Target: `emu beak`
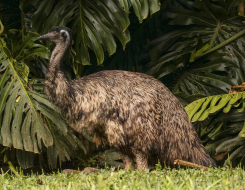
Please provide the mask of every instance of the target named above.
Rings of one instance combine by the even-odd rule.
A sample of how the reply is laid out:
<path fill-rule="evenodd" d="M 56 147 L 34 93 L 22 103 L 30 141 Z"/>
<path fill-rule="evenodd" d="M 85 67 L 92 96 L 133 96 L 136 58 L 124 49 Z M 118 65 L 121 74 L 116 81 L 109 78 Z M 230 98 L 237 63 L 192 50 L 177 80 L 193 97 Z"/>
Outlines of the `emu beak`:
<path fill-rule="evenodd" d="M 51 33 L 46 33 L 48 34 L 45 34 L 37 38 L 36 40 L 47 39 L 51 38 L 55 35 Z"/>

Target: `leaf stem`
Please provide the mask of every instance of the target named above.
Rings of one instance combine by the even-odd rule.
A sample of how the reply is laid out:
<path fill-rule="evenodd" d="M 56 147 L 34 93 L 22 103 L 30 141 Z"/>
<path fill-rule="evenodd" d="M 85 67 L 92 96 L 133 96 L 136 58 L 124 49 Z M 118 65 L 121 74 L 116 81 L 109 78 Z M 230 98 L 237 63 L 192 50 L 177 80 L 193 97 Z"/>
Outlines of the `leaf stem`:
<path fill-rule="evenodd" d="M 220 48 L 230 43 L 240 37 L 245 34 L 245 29 L 243 30 L 227 40 L 218 45 L 204 53 L 202 56 L 203 56 Z"/>
<path fill-rule="evenodd" d="M 0 19 L 0 35 L 3 33 L 4 29 L 4 27 Z"/>
<path fill-rule="evenodd" d="M 221 25 L 219 21 L 218 24 L 216 28 L 213 36 L 211 40 L 210 44 L 209 48 L 210 47 L 209 49 L 213 47 L 215 40 L 218 35 L 219 30 Z"/>
<path fill-rule="evenodd" d="M 25 28 L 24 18 L 24 14 L 22 10 L 20 8 L 21 12 L 21 24 L 22 30 L 21 29 L 22 39 L 23 40 L 25 36 L 25 30 L 24 32 Z"/>

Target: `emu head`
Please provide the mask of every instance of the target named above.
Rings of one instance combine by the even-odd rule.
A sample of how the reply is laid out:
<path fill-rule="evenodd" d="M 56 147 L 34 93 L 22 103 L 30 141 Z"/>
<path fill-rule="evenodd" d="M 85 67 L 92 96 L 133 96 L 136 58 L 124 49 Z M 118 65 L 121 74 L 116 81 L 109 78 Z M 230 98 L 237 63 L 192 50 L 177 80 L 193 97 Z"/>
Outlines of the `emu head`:
<path fill-rule="evenodd" d="M 57 26 L 55 27 L 53 27 L 48 33 L 41 36 L 36 39 L 38 40 L 43 39 L 47 39 L 56 44 L 64 44 L 68 47 L 70 47 L 72 38 L 71 37 L 71 29 L 67 28 L 68 27 Z"/>

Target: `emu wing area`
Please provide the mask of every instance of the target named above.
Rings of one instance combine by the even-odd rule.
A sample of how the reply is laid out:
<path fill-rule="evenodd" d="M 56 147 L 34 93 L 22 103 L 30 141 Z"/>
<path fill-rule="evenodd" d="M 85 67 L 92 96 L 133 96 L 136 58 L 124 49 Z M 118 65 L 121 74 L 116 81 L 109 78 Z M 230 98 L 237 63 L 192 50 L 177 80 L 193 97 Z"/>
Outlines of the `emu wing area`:
<path fill-rule="evenodd" d="M 111 70 L 98 72 L 70 82 L 71 91 L 74 92 L 75 102 L 70 108 L 70 113 L 67 118 L 73 123 L 73 127 L 77 132 L 88 131 L 97 132 L 101 137 L 101 139 L 107 139 L 109 145 L 119 149 L 127 147 L 130 149 L 140 150 L 145 154 L 161 154 L 168 165 L 171 159 L 182 159 L 188 161 L 192 161 L 198 159 L 200 151 L 206 154 L 201 142 L 193 128 L 183 107 L 176 97 L 158 80 L 145 74 L 132 72 Z M 194 148 L 202 149 L 198 151 L 193 153 Z M 98 145 L 103 143 L 98 141 Z"/>

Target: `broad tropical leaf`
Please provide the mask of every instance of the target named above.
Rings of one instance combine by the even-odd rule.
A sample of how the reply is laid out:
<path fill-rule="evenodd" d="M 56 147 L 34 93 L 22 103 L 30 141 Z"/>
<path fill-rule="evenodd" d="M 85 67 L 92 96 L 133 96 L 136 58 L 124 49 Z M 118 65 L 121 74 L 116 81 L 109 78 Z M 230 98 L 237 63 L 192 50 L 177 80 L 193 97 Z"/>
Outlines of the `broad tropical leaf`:
<path fill-rule="evenodd" d="M 106 56 L 104 61 L 103 66 L 97 67 L 93 58 L 92 62 L 92 66 L 85 66 L 84 73 L 82 74 L 86 75 L 100 70 L 124 70 L 136 72 L 145 72 L 144 68 L 144 64 L 150 61 L 150 58 L 148 54 L 148 44 L 151 39 L 154 39 L 164 33 L 170 32 L 172 28 L 167 25 L 167 21 L 166 12 L 168 10 L 168 6 L 165 8 L 161 8 L 161 10 L 155 14 L 149 19 L 147 19 L 143 24 L 139 24 L 137 16 L 133 14 L 129 14 L 130 24 L 129 30 L 131 35 L 131 40 L 127 44 L 125 49 L 121 48 L 118 48 L 116 53 L 111 56 Z"/>
<path fill-rule="evenodd" d="M 141 23 L 142 21 L 142 20 L 147 18 L 150 11 L 150 15 L 151 15 L 160 10 L 160 1 L 158 0 L 128 0 L 119 0 L 119 2 L 121 6 L 125 11 L 128 15 L 129 13 L 129 9 L 131 6 L 132 4 L 135 13 L 138 18 Z"/>
<path fill-rule="evenodd" d="M 236 110 L 239 112 L 243 112 L 245 105 L 244 101 L 245 99 L 245 92 L 239 92 L 239 93 L 211 96 L 200 99 L 197 100 L 186 106 L 185 109 L 189 117 L 192 122 L 201 121 L 205 120 L 209 115 L 217 112 L 221 110 L 225 113 L 229 112 L 232 107 L 238 107 L 240 108 Z"/>
<path fill-rule="evenodd" d="M 148 48 L 151 63 L 145 64 L 145 72 L 159 79 L 171 89 L 173 93 L 179 95 L 187 97 L 197 94 L 208 96 L 218 94 L 223 94 L 227 93 L 230 87 L 234 85 L 240 84 L 245 81 L 244 68 L 244 52 L 243 47 L 244 37 L 240 37 L 245 33 L 244 21 L 244 17 L 238 15 L 235 6 L 241 1 L 237 1 L 233 3 L 226 1 L 211 1 L 205 0 L 201 1 L 187 0 L 187 6 L 180 5 L 169 9 L 170 24 L 179 27 L 179 29 L 161 36 L 151 41 Z"/>
<path fill-rule="evenodd" d="M 49 129 L 45 126 L 39 113 L 39 103 L 35 101 L 31 93 L 26 90 L 25 84 L 23 80 L 16 71 L 14 66 L 16 63 L 13 59 L 9 59 L 6 54 L 7 48 L 2 40 L 0 45 L 1 49 L 1 71 L 5 71 L 1 77 L 1 83 L 0 87 L 1 91 L 1 102 L 0 109 L 1 117 L 0 121 L 1 125 L 1 136 L 0 143 L 4 145 L 9 147 L 13 146 L 15 148 L 32 152 L 39 153 L 39 151 L 42 147 L 42 140 L 46 147 L 53 145 L 53 139 Z M 46 101 L 40 95 L 40 102 Z M 64 123 L 61 129 L 66 130 Z M 26 114 L 23 121 L 23 114 Z M 25 125 L 21 124 L 24 123 Z"/>
<path fill-rule="evenodd" d="M 175 43 L 169 48 L 163 54 L 158 60 L 155 65 L 153 58 L 151 62 L 145 65 L 145 72 L 150 75 L 152 75 L 161 80 L 164 84 L 168 86 L 174 94 L 182 93 L 186 96 L 197 94 L 208 96 L 215 94 L 222 94 L 227 93 L 230 87 L 238 84 L 237 82 L 239 78 L 236 68 L 238 68 L 238 64 L 228 55 L 221 51 L 216 52 L 199 58 L 192 62 L 188 61 L 192 58 L 192 53 L 198 46 L 198 41 L 194 40 L 184 39 L 186 40 L 179 41 Z M 164 42 L 166 48 L 168 47 L 169 41 Z M 171 34 L 167 34 L 163 36 L 172 36 L 174 32 Z"/>
<path fill-rule="evenodd" d="M 48 58 L 50 54 L 48 49 L 42 46 L 43 45 L 34 44 L 34 40 L 40 35 L 33 33 L 29 33 L 20 43 L 13 46 L 14 42 L 9 46 L 14 48 L 10 51 L 3 38 L 0 38 L 0 100 L 0 142 L 3 146 L 18 149 L 16 156 L 20 165 L 24 168 L 32 166 L 34 157 L 33 154 L 38 153 L 43 155 L 44 150 L 47 149 L 47 156 L 49 159 L 49 164 L 51 168 L 57 167 L 57 159 L 59 158 L 60 162 L 67 160 L 76 155 L 76 150 L 80 148 L 85 150 L 80 142 L 67 130 L 66 123 L 57 111 L 55 107 L 49 102 L 43 94 L 33 91 L 28 79 L 29 69 L 24 62 L 24 61 L 37 55 Z M 28 160 L 24 158 L 28 156 Z"/>
<path fill-rule="evenodd" d="M 97 0 L 93 1 L 87 0 L 82 0 L 70 1 L 62 0 L 57 3 L 55 0 L 37 0 L 30 2 L 26 0 L 22 0 L 20 3 L 20 9 L 26 11 L 30 4 L 38 9 L 33 14 L 32 12 L 31 26 L 33 30 L 41 34 L 45 33 L 53 27 L 62 25 L 63 26 L 67 25 L 71 27 L 74 42 L 73 46 L 74 50 L 74 59 L 76 63 L 80 63 L 84 65 L 90 65 L 90 60 L 89 49 L 95 53 L 98 65 L 101 65 L 104 60 L 104 49 L 108 54 L 109 56 L 116 52 L 116 43 L 113 35 L 119 39 L 124 48 L 126 44 L 130 39 L 129 31 L 127 29 L 129 22 L 128 15 L 130 6 L 133 6 L 134 10 L 140 21 L 146 18 L 150 12 L 152 14 L 160 9 L 159 0 L 144 1 L 134 0 L 128 1 L 122 0 L 118 2 L 117 0 L 105 0 L 101 1 Z"/>
<path fill-rule="evenodd" d="M 215 3 L 212 1 L 205 0 L 201 1 L 188 1 L 188 5 L 191 9 L 183 9 L 173 7 L 169 16 L 173 18 L 170 24 L 176 25 L 181 25 L 190 26 L 194 24 L 199 27 L 205 27 L 205 31 L 200 32 L 201 36 L 199 37 L 205 36 L 205 43 L 197 50 L 193 52 L 193 59 L 207 53 L 214 51 L 219 48 L 228 44 L 230 45 L 226 46 L 225 51 L 230 54 L 235 54 L 236 58 L 240 59 L 240 64 L 242 67 L 243 59 L 242 55 L 237 56 L 243 51 L 241 47 L 243 43 L 243 38 L 238 38 L 245 33 L 245 29 L 243 23 L 244 17 L 238 15 L 236 8 L 237 4 L 244 2 L 242 0 L 238 0 L 230 4 L 230 2 L 226 2 L 218 1 Z M 236 42 L 230 43 L 235 40 Z"/>

